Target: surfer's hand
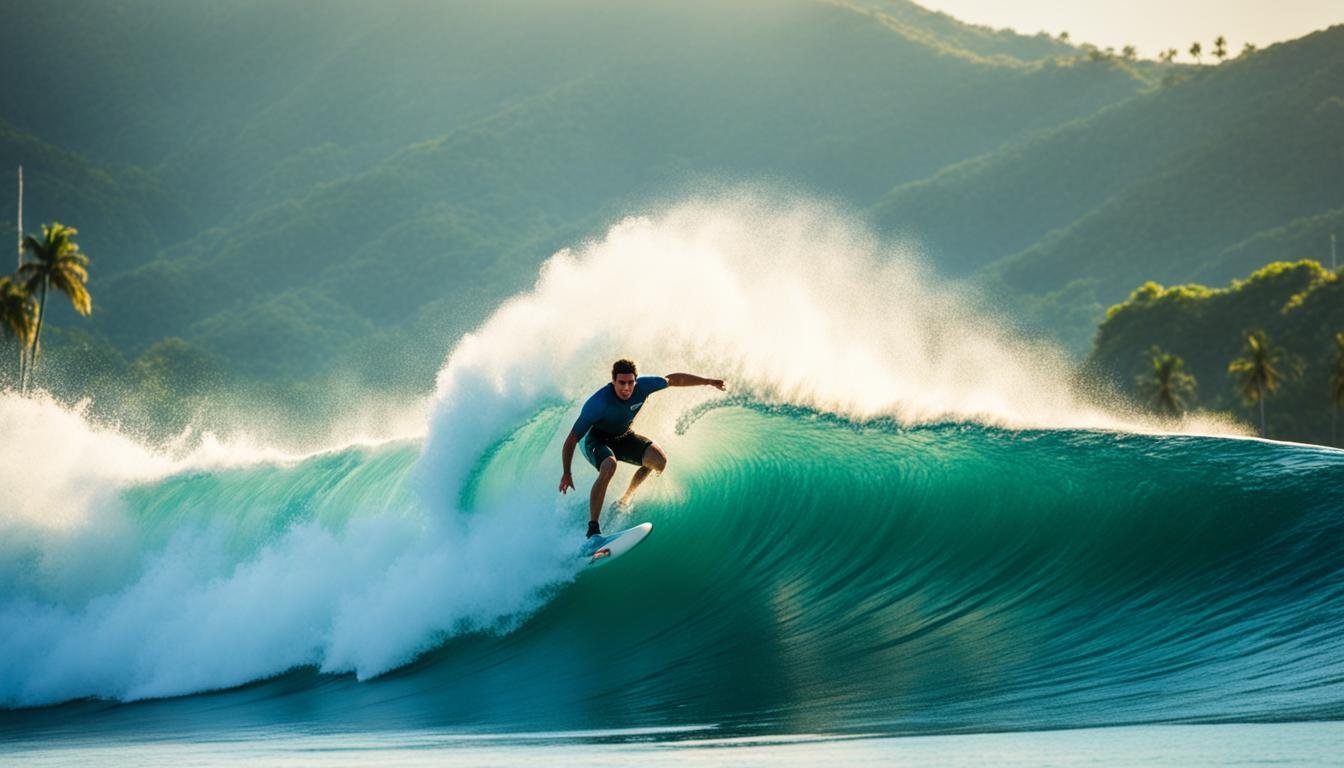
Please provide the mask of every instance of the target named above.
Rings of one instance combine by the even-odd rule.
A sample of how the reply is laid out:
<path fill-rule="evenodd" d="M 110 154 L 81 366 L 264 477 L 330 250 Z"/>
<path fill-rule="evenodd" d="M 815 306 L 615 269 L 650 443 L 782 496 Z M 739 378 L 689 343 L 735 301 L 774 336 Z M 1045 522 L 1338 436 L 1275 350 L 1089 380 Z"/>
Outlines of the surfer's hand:
<path fill-rule="evenodd" d="M 575 487 L 570 473 L 567 472 L 563 474 L 559 487 L 559 492 L 563 494 L 567 492 L 568 489 L 572 489 Z"/>
<path fill-rule="evenodd" d="M 712 386 L 721 391 L 725 391 L 726 387 L 724 380 L 720 379 L 708 379 L 705 384 Z"/>

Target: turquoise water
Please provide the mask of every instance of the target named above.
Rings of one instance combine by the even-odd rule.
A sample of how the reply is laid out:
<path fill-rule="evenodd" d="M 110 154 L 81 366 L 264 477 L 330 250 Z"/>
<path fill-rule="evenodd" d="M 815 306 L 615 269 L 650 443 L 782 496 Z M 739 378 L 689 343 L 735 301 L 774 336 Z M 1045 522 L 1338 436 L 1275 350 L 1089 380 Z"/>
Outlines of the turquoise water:
<path fill-rule="evenodd" d="M 767 734 L 828 733 L 923 734 L 1062 729 L 1131 724 L 1333 720 L 1344 716 L 1344 519 L 1344 453 L 1248 440 L 1055 430 L 1013 431 L 962 423 L 906 428 L 888 423 L 862 425 L 802 410 L 733 405 L 699 412 L 682 424 L 682 439 L 700 447 L 648 493 L 631 517 L 654 521 L 652 538 L 624 559 L 587 573 L 575 564 L 487 622 L 433 625 L 407 662 L 361 680 L 360 670 L 327 670 L 332 649 L 294 658 L 292 648 L 319 647 L 333 629 L 313 623 L 322 589 L 306 586 L 290 598 L 294 580 L 326 585 L 361 570 L 359 547 L 345 560 L 295 534 L 299 530 L 340 551 L 347 532 L 405 547 L 382 570 L 407 560 L 404 536 L 453 538 L 398 510 L 416 508 L 407 488 L 420 451 L 413 441 L 320 455 L 295 464 L 171 476 L 123 492 L 135 536 L 154 556 L 113 594 L 86 599 L 84 613 L 127 611 L 146 623 L 127 645 L 107 624 L 79 619 L 77 600 L 56 613 L 87 633 L 69 662 L 51 650 L 3 663 L 7 710 L 0 737 L 11 739 L 48 731 L 165 734 L 260 728 L 447 729 L 493 733 L 703 726 Z M 471 474 L 462 493 L 483 509 L 513 494 L 541 435 L 553 433 L 557 418 L 542 412 L 493 448 Z M 229 622 L 314 635 L 225 647 L 215 635 L 179 627 L 183 615 L 228 633 Z M 193 554 L 193 592 L 153 592 L 153 607 L 136 602 L 174 562 L 174 546 Z M 207 649 L 154 670 L 137 651 L 158 632 L 177 644 L 196 637 Z M 237 687 L 189 667 L 196 658 L 256 676 Z M 152 683 L 189 696 L 116 705 L 86 698 L 143 699 Z M 37 634 L 13 619 L 20 606 L 47 623 L 57 619 L 11 597 L 8 632 Z M 73 703 L 24 700 L 55 678 Z M 258 594 L 268 559 L 287 553 L 271 594 Z M 549 509 L 576 541 L 581 515 Z M 490 600 L 507 597 L 488 571 L 479 574 Z M 172 600 L 220 601 L 209 608 L 178 606 L 157 617 Z M 285 606 L 310 611 L 302 623 L 276 613 Z M 234 509 L 224 529 L 207 511 Z M 211 532 L 210 548 L 181 531 Z"/>
<path fill-rule="evenodd" d="M 1077 397 L 1052 352 L 1010 337 L 831 214 L 724 205 L 682 207 L 662 220 L 625 221 L 600 242 L 552 258 L 532 291 L 516 297 L 451 351 L 419 433 L 385 440 L 344 440 L 306 455 L 208 439 L 182 454 L 155 450 L 49 402 L 0 394 L 0 751 L 30 764 L 657 763 L 977 763 L 1246 764 L 1329 764 L 1344 712 L 1344 451 L 1255 440 L 1167 432 L 1236 431 L 1224 423 L 1157 425 Z M 670 390 L 649 400 L 637 422 L 670 456 L 669 470 L 643 487 L 630 514 L 603 516 L 607 531 L 650 520 L 654 533 L 633 553 L 590 571 L 579 557 L 592 468 L 576 466 L 577 493 L 558 495 L 560 445 L 583 399 L 603 377 L 612 351 L 630 348 L 666 367 L 728 378 L 732 391 Z M 624 322 L 575 326 L 599 305 Z M 705 311 L 685 312 L 687 295 L 705 296 Z"/>
<path fill-rule="evenodd" d="M 157 766 L 258 766 L 342 768 L 346 766 L 546 766 L 569 765 L 616 766 L 814 766 L 822 763 L 849 766 L 981 766 L 1126 765 L 1181 768 L 1192 766 L 1338 766 L 1344 728 L 1339 722 L 1200 726 L 1147 726 L 1039 732 L 885 738 L 814 735 L 735 737 L 716 734 L 711 728 L 674 731 L 562 732 L 490 736 L 398 731 L 346 734 L 243 733 L 215 739 L 33 743 L 7 744 L 6 764 L 24 768 L 76 768 L 113 765 Z"/>

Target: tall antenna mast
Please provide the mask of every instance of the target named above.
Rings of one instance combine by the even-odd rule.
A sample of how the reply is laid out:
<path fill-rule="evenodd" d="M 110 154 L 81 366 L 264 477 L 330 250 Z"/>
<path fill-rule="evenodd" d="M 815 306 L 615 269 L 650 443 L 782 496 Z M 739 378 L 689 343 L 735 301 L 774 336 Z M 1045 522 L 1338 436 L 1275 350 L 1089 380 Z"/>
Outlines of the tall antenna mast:
<path fill-rule="evenodd" d="M 21 270 L 23 259 L 23 174 L 22 165 L 18 166 L 18 210 L 16 226 L 17 230 L 18 251 L 17 256 L 18 266 Z M 19 379 L 21 392 L 26 395 L 27 387 L 27 361 L 28 353 L 27 344 L 20 342 L 19 347 Z"/>
<path fill-rule="evenodd" d="M 17 223 L 18 245 L 18 266 L 22 267 L 23 245 L 23 170 L 21 164 L 18 168 L 18 210 Z"/>

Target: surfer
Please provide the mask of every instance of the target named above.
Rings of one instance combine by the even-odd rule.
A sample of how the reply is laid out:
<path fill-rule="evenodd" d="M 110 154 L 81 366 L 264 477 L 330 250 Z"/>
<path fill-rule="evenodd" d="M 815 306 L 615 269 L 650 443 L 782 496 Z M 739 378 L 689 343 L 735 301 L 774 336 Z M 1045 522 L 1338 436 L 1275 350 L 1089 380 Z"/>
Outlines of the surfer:
<path fill-rule="evenodd" d="M 712 386 L 724 391 L 724 381 L 683 373 L 673 373 L 666 376 L 638 376 L 635 362 L 621 358 L 612 365 L 612 382 L 600 389 L 587 400 L 563 446 L 563 475 L 558 489 L 562 494 L 575 487 L 571 475 L 571 465 L 575 448 L 582 439 L 585 458 L 599 471 L 590 494 L 590 517 L 587 534 L 589 538 L 600 534 L 599 515 L 608 485 L 617 468 L 617 460 L 639 466 L 618 504 L 627 504 L 639 486 L 651 472 L 662 472 L 666 465 L 666 456 L 656 443 L 632 430 L 631 425 L 640 408 L 650 395 L 667 387 Z"/>

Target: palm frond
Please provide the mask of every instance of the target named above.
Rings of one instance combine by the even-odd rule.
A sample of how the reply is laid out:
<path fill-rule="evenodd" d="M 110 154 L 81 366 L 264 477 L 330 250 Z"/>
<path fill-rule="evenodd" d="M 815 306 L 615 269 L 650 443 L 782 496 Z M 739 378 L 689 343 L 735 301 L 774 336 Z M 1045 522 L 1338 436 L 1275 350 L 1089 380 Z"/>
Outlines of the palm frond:
<path fill-rule="evenodd" d="M 1242 357 L 1233 360 L 1228 367 L 1228 373 L 1238 376 L 1241 392 L 1248 402 L 1254 403 L 1274 394 L 1285 380 L 1298 377 L 1303 373 L 1304 363 L 1285 349 L 1272 344 L 1267 334 L 1261 329 L 1248 334 Z"/>
<path fill-rule="evenodd" d="M 31 344 L 37 321 L 37 308 L 32 296 L 21 283 L 10 276 L 0 277 L 0 324 L 25 347 Z"/>
<path fill-rule="evenodd" d="M 77 313 L 86 316 L 91 313 L 91 296 L 84 282 L 87 276 L 82 270 L 77 274 L 67 270 L 60 270 L 52 273 L 51 278 L 51 285 L 67 295 Z"/>
<path fill-rule="evenodd" d="M 86 266 L 76 261 L 70 260 L 63 260 L 57 264 L 57 270 L 67 274 L 73 279 L 82 283 L 88 281 L 88 272 Z"/>
<path fill-rule="evenodd" d="M 19 282 L 25 286 L 30 291 L 35 289 L 40 284 L 42 272 L 40 264 L 36 262 L 24 262 L 18 269 L 15 275 Z"/>
<path fill-rule="evenodd" d="M 89 257 L 79 250 L 79 245 L 72 238 L 79 233 L 76 228 L 55 222 L 43 225 L 41 239 L 29 234 L 24 239 L 24 251 L 32 257 L 19 267 L 17 277 L 31 293 L 36 293 L 46 285 L 54 287 L 69 297 L 76 311 L 83 315 L 91 313 L 91 298 L 87 289 Z"/>
<path fill-rule="evenodd" d="M 1187 409 L 1189 401 L 1194 397 L 1197 384 L 1194 376 L 1184 371 L 1184 360 L 1177 355 L 1165 352 L 1154 345 L 1149 352 L 1152 369 L 1150 373 L 1139 376 L 1136 382 L 1141 395 L 1160 412 L 1170 416 L 1178 416 Z"/>

